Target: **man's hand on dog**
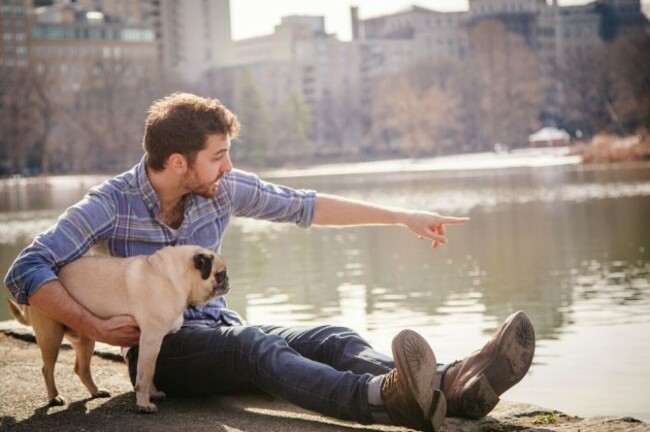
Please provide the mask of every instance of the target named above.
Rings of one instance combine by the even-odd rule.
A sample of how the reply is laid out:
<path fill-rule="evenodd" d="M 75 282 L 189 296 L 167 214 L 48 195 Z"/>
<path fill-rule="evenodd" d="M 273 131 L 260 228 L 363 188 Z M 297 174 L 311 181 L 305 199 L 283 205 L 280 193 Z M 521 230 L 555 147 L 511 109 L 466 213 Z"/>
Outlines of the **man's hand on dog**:
<path fill-rule="evenodd" d="M 129 315 L 118 315 L 105 320 L 101 320 L 96 340 L 112 345 L 124 347 L 131 347 L 139 344 L 140 330 L 134 318 Z"/>

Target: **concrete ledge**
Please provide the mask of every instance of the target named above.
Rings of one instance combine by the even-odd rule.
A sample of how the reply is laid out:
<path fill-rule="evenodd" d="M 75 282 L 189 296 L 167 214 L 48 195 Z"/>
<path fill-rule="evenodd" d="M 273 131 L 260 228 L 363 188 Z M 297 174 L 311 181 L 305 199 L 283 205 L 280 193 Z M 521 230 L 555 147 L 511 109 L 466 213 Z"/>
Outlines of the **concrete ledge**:
<path fill-rule="evenodd" d="M 57 387 L 69 403 L 61 407 L 46 407 L 46 394 L 40 370 L 42 363 L 32 330 L 13 321 L 0 322 L 0 374 L 3 384 L 0 388 L 0 430 L 10 432 L 33 431 L 37 430 L 60 431 L 80 430 L 93 431 L 153 430 L 164 432 L 191 430 L 195 432 L 256 431 L 275 432 L 295 431 L 306 432 L 363 431 L 403 431 L 403 428 L 379 425 L 361 425 L 336 420 L 306 411 L 262 393 L 251 393 L 191 399 L 169 399 L 158 403 L 160 413 L 153 415 L 142 415 L 135 412 L 135 396 L 118 348 L 98 343 L 95 351 L 99 358 L 93 360 L 93 373 L 98 384 L 108 389 L 113 396 L 106 399 L 90 399 L 73 371 L 74 352 L 68 349 L 60 352 L 56 373 Z M 588 431 L 593 432 L 650 432 L 650 426 L 633 418 L 596 417 L 582 418 L 528 404 L 506 401 L 501 401 L 488 417 L 476 421 L 454 418 L 447 419 L 441 432 L 557 431 L 568 432 Z"/>

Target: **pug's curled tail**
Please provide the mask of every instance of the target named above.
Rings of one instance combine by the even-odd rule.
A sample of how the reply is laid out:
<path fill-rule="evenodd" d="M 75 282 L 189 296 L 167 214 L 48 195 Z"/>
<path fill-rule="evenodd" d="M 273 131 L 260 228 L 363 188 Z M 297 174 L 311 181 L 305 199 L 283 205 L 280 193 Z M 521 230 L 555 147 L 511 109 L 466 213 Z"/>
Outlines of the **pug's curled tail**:
<path fill-rule="evenodd" d="M 31 325 L 29 318 L 29 311 L 26 307 L 25 311 L 24 309 L 12 300 L 7 300 L 9 305 L 10 311 L 16 320 L 20 323 L 27 326 Z"/>

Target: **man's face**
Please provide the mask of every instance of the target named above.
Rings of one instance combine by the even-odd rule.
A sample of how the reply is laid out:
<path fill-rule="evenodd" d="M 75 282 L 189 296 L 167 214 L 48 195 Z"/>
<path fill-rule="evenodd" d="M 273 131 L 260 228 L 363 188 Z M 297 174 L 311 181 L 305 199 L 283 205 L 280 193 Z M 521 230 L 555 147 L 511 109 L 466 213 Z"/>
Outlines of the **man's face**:
<path fill-rule="evenodd" d="M 233 166 L 229 155 L 229 151 L 231 144 L 230 139 L 227 135 L 219 134 L 208 135 L 206 142 L 206 147 L 198 153 L 194 164 L 189 167 L 183 179 L 183 186 L 192 193 L 199 195 L 205 198 L 212 198 L 216 196 L 218 189 L 218 182 L 221 177 L 232 170 Z"/>

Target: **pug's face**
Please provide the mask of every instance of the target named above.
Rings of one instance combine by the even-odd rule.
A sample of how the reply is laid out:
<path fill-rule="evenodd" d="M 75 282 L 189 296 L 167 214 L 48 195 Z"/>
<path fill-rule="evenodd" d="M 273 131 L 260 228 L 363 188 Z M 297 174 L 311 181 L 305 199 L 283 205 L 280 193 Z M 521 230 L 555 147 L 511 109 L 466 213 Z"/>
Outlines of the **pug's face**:
<path fill-rule="evenodd" d="M 194 281 L 188 301 L 192 305 L 199 305 L 204 304 L 217 297 L 225 295 L 230 290 L 229 280 L 226 271 L 226 266 L 224 260 L 218 255 L 206 249 L 202 249 L 193 255 L 193 261 L 194 271 L 192 277 Z"/>

